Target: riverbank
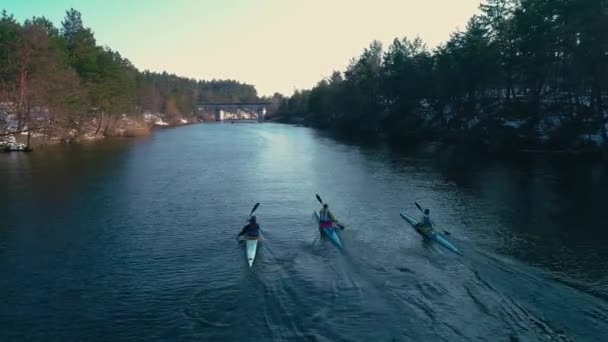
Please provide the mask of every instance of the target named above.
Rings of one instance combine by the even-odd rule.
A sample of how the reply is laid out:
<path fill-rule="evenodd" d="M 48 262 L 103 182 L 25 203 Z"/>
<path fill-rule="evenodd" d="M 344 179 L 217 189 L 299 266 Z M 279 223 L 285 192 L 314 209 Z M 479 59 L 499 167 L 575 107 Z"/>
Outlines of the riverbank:
<path fill-rule="evenodd" d="M 0 151 L 11 152 L 29 152 L 35 149 L 49 145 L 93 142 L 115 137 L 121 137 L 130 138 L 150 135 L 156 129 L 160 129 L 187 125 L 200 122 L 196 119 L 188 119 L 181 117 L 166 120 L 165 115 L 148 113 L 137 117 L 122 115 L 118 120 L 108 120 L 100 122 L 96 118 L 83 123 L 77 127 L 69 129 L 58 125 L 53 126 L 47 124 L 31 129 L 26 128 L 13 133 L 7 132 L 0 133 Z"/>
<path fill-rule="evenodd" d="M 456 131 L 449 131 L 435 132 L 428 129 L 414 130 L 402 130 L 398 135 L 383 129 L 363 134 L 358 130 L 344 130 L 336 126 L 320 127 L 312 120 L 312 116 L 302 117 L 286 117 L 274 116 L 266 121 L 288 125 L 310 127 L 325 132 L 338 139 L 353 142 L 362 142 L 366 144 L 383 143 L 399 148 L 431 144 L 467 153 L 472 152 L 482 155 L 508 158 L 529 155 L 550 155 L 558 157 L 569 157 L 591 159 L 602 159 L 608 162 L 608 148 L 602 147 L 600 134 L 580 134 L 568 141 L 560 140 L 559 137 L 548 133 L 543 138 L 532 138 L 528 136 L 531 128 L 509 123 L 502 125 L 489 125 L 483 122 L 478 122 L 473 128 Z"/>
<path fill-rule="evenodd" d="M 322 127 L 359 137 L 377 139 L 386 136 L 393 140 L 440 141 L 459 144 L 496 153 L 526 151 L 558 151 L 566 153 L 585 153 L 606 154 L 608 149 L 608 66 L 606 57 L 608 13 L 596 2 L 594 7 L 582 4 L 575 6 L 571 3 L 526 1 L 506 5 L 502 2 L 486 1 L 480 7 L 480 12 L 471 18 L 465 29 L 456 31 L 447 41 L 436 47 L 428 47 L 420 38 L 396 37 L 388 46 L 375 39 L 349 62 L 344 70 L 337 70 L 319 80 L 311 89 L 297 90 L 283 102 L 276 113 L 290 123 L 299 118 L 316 127 Z M 540 29 L 530 31 L 531 23 Z"/>

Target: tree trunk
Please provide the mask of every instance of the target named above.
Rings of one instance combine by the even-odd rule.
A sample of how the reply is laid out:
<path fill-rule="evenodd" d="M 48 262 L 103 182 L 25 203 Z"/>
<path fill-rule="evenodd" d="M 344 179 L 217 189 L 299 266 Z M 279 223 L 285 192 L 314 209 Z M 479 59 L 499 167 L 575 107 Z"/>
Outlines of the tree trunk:
<path fill-rule="evenodd" d="M 573 99 L 573 93 L 571 89 L 569 88 L 567 92 L 567 99 L 570 115 L 570 120 L 573 121 L 576 116 L 575 113 L 576 110 Z"/>
<path fill-rule="evenodd" d="M 29 132 L 31 130 L 29 129 L 25 130 L 14 131 L 1 133 L 0 132 L 0 137 L 5 136 L 7 136 L 21 133 L 25 132 Z"/>
<path fill-rule="evenodd" d="M 55 119 L 53 118 L 52 117 L 49 123 L 49 128 L 46 135 L 46 141 L 49 142 L 53 136 L 54 132 Z"/>
<path fill-rule="evenodd" d="M 23 128 L 25 119 L 26 100 L 27 86 L 27 70 L 25 66 L 26 65 L 22 65 L 20 69 L 19 93 L 19 98 L 18 102 L 17 115 L 18 122 L 17 123 L 17 130 L 21 130 Z"/>
<path fill-rule="evenodd" d="M 507 81 L 507 87 L 506 102 L 509 103 L 510 103 L 513 95 L 513 77 L 510 65 L 508 68 L 507 66 L 507 77 L 506 75 Z"/>
<path fill-rule="evenodd" d="M 579 116 L 580 111 L 581 107 L 580 96 L 580 91 L 577 89 L 574 95 L 575 104 L 573 116 L 575 118 Z"/>
<path fill-rule="evenodd" d="M 108 115 L 106 123 L 106 126 L 103 132 L 103 135 L 106 136 L 107 136 L 109 130 L 110 124 L 112 117 L 112 115 Z"/>
<path fill-rule="evenodd" d="M 95 132 L 95 135 L 99 134 L 99 132 L 101 128 L 103 120 L 104 114 L 103 110 L 104 109 L 100 110 L 100 114 L 99 121 L 97 128 Z"/>
<path fill-rule="evenodd" d="M 608 124 L 608 113 L 604 112 L 602 100 L 602 94 L 600 85 L 598 77 L 596 75 L 593 82 L 592 95 L 594 104 L 595 113 L 601 126 L 600 131 L 602 134 L 602 145 L 604 149 L 608 149 L 608 128 L 606 127 Z"/>

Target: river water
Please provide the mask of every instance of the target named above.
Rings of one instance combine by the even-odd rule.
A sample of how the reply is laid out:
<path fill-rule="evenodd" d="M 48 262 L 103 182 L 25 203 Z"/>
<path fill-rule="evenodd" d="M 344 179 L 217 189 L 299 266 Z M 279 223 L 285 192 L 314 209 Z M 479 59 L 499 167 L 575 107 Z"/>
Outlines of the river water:
<path fill-rule="evenodd" d="M 63 147 L 52 147 L 29 154 L 0 154 L 0 341 L 85 340 L 395 341 L 449 341 L 472 340 L 505 341 L 602 341 L 608 331 L 608 205 L 608 172 L 605 167 L 588 162 L 531 157 L 502 163 L 477 156 L 463 156 L 432 145 L 395 151 L 383 145 L 363 145 L 336 139 L 311 129 L 274 124 L 203 124 L 159 131 L 147 138 Z M 400 210 L 418 217 L 414 200 L 431 209 L 435 224 L 451 232 L 449 239 L 463 252 L 462 257 L 423 239 L 399 217 Z M 340 220 L 348 225 L 341 235 L 345 248 L 341 251 L 319 236 L 311 215 L 319 207 L 315 193 L 320 194 Z M 263 230 L 263 241 L 252 269 L 248 267 L 243 246 L 234 239 L 256 201 L 262 203 L 256 213 Z"/>

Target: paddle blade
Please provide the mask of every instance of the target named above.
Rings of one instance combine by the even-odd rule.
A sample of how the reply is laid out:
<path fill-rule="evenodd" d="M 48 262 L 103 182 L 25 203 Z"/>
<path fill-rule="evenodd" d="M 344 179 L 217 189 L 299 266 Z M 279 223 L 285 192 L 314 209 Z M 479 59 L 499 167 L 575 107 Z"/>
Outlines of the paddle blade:
<path fill-rule="evenodd" d="M 317 193 L 316 196 L 316 197 L 318 201 L 322 204 L 323 204 L 323 202 L 321 198 Z"/>
<path fill-rule="evenodd" d="M 415 203 L 416 207 L 422 212 L 424 212 L 424 211 L 421 207 L 416 201 Z"/>
<path fill-rule="evenodd" d="M 250 215 L 248 216 L 250 216 L 256 211 L 260 204 L 259 202 L 257 203 L 256 203 L 252 209 Z"/>

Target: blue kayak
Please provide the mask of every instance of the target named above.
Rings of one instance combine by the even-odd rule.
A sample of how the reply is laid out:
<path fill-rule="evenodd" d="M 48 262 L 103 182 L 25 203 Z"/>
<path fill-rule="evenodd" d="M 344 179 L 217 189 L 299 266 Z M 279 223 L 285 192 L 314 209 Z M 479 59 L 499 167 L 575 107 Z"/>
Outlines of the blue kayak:
<path fill-rule="evenodd" d="M 439 244 L 449 250 L 457 254 L 462 255 L 462 253 L 450 242 L 443 236 L 439 233 L 433 229 L 427 232 L 416 229 L 417 225 L 418 225 L 418 221 L 400 212 L 400 216 L 412 226 L 419 233 L 425 237 Z"/>
<path fill-rule="evenodd" d="M 334 245 L 340 249 L 342 249 L 342 243 L 340 238 L 337 232 L 337 230 L 333 225 L 332 227 L 322 228 L 321 229 Z M 315 211 L 313 215 L 313 217 L 318 227 L 320 221 L 319 214 Z"/>

